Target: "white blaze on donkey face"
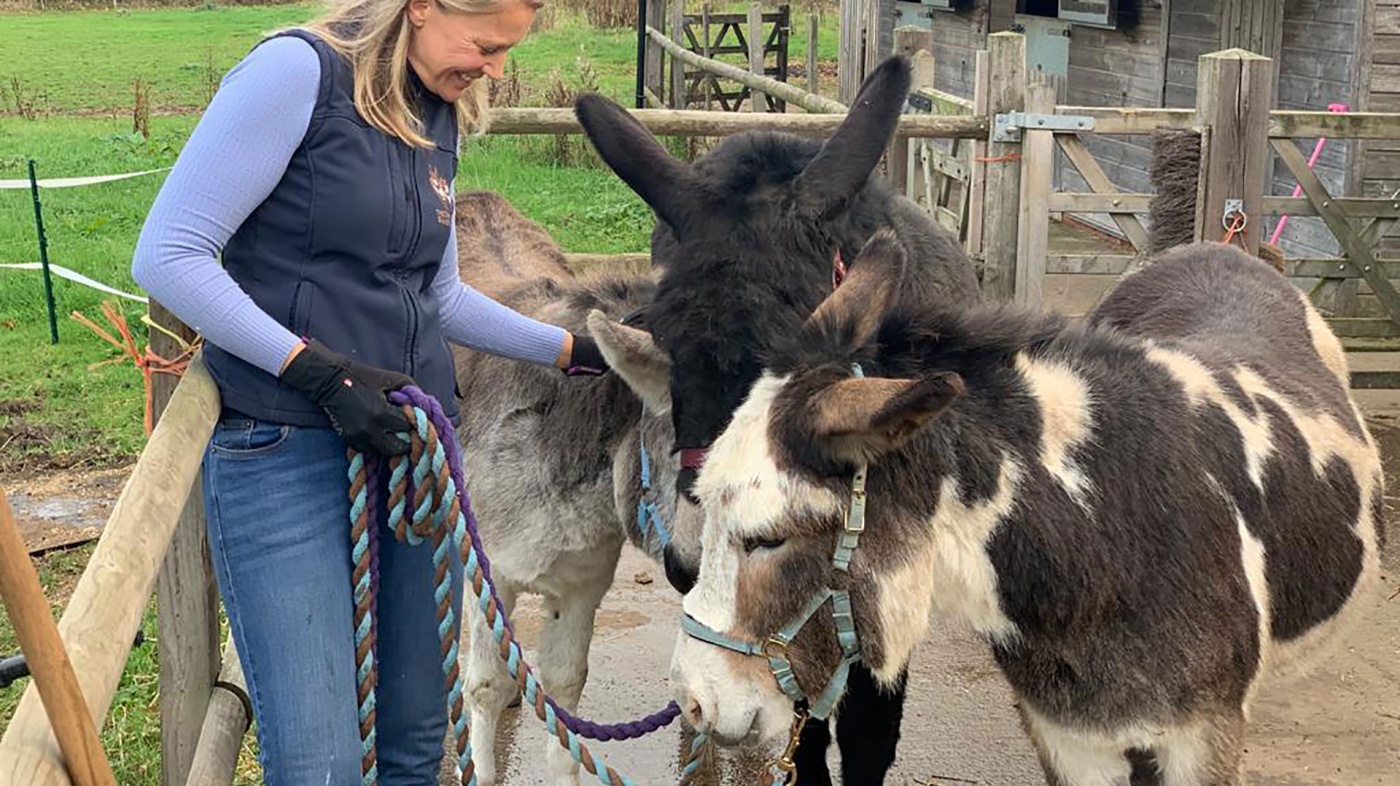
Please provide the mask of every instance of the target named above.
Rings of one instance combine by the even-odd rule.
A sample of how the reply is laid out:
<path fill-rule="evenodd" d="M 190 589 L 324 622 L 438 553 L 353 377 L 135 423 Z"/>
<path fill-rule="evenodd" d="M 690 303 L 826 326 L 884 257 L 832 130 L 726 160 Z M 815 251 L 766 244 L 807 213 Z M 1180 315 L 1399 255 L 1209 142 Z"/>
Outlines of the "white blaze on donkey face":
<path fill-rule="evenodd" d="M 703 534 L 704 555 L 696 587 L 684 598 L 684 612 L 712 629 L 745 641 L 761 641 L 773 632 L 740 629 L 739 597 L 760 597 L 772 590 L 758 585 L 768 578 L 782 579 L 764 568 L 773 555 L 762 548 L 746 555 L 742 544 L 747 537 L 770 535 L 784 520 L 833 513 L 841 505 L 835 495 L 781 470 L 775 461 L 768 430 L 773 400 L 788 380 L 766 376 L 756 383 L 747 400 L 737 409 L 728 428 L 712 446 L 694 489 L 706 512 Z M 792 716 L 792 703 L 778 686 L 764 658 L 747 656 L 695 639 L 681 631 L 673 654 L 671 678 L 677 689 L 677 701 L 691 726 L 710 733 L 721 743 L 749 742 L 770 743 L 785 739 Z M 830 624 L 826 615 L 819 613 L 809 624 Z"/>

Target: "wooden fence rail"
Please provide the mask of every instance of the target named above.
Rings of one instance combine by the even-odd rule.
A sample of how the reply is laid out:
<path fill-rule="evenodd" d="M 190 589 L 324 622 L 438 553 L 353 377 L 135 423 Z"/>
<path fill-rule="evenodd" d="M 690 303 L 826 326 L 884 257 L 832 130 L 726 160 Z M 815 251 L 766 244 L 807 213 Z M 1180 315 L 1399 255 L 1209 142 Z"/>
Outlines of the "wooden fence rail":
<path fill-rule="evenodd" d="M 107 714 L 134 638 L 183 509 L 197 478 L 204 448 L 213 431 L 220 405 L 216 386 L 198 358 L 187 369 L 162 418 L 156 426 L 112 512 L 86 568 L 74 590 L 58 626 L 89 712 L 99 729 Z M 33 683 L 25 691 L 0 743 L 0 783 L 33 786 L 66 786 L 70 783 L 49 720 Z"/>

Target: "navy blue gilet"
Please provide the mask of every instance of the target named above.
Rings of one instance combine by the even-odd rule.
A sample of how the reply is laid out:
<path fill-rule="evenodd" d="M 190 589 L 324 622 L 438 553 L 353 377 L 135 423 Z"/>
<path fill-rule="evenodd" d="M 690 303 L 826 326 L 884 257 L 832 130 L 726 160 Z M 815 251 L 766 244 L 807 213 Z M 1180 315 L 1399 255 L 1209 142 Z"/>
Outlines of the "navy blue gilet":
<path fill-rule="evenodd" d="M 298 336 L 318 339 L 330 348 L 365 364 L 409 374 L 424 391 L 437 398 L 454 424 L 458 422 L 454 363 L 439 320 L 439 303 L 430 286 L 441 265 L 455 213 L 451 182 L 456 170 L 458 127 L 455 107 L 427 90 L 410 67 L 408 95 L 421 119 L 420 133 L 434 143 L 429 149 L 413 147 L 367 124 L 353 105 L 353 73 L 349 63 L 316 35 L 297 30 L 280 33 L 305 39 L 319 54 L 321 74 L 319 92 L 307 131 L 277 186 L 234 232 L 221 254 L 225 269 L 259 307 Z M 324 411 L 305 396 L 264 371 L 215 346 L 205 344 L 205 360 L 226 407 L 252 417 L 283 424 L 330 427 Z"/>

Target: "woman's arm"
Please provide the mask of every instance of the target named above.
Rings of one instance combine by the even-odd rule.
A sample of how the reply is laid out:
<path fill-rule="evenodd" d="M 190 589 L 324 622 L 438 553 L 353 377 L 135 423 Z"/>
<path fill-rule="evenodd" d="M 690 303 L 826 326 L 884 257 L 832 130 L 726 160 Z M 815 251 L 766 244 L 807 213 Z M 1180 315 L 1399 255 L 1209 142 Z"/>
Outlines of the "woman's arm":
<path fill-rule="evenodd" d="M 492 354 L 536 364 L 564 367 L 570 356 L 572 337 L 563 329 L 527 317 L 490 298 L 461 281 L 454 226 L 450 231 L 441 266 L 432 286 L 439 299 L 443 331 L 449 341 Z"/>
<path fill-rule="evenodd" d="M 218 257 L 230 236 L 275 187 L 306 132 L 319 89 L 320 67 L 316 51 L 303 40 L 287 36 L 262 43 L 228 73 L 165 180 L 145 222 L 133 256 L 132 276 L 143 289 L 209 342 L 276 376 L 300 347 L 300 339 L 257 306 L 220 265 Z"/>

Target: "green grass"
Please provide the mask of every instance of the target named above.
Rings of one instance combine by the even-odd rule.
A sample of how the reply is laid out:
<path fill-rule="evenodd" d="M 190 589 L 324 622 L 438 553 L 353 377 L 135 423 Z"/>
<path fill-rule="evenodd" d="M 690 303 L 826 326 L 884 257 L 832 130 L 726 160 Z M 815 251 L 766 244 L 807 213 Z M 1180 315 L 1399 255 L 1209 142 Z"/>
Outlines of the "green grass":
<path fill-rule="evenodd" d="M 133 649 L 112 701 L 107 722 L 101 731 L 102 744 L 113 770 L 116 782 L 122 784 L 158 784 L 160 780 L 160 736 L 157 677 L 159 670 L 156 653 L 157 625 L 155 603 L 151 601 L 146 608 L 140 626 L 146 638 L 142 646 Z M 36 560 L 37 572 L 55 618 L 59 616 L 76 581 L 91 554 L 93 546 L 88 545 L 66 550 L 51 552 Z M 7 726 L 29 681 L 24 679 L 0 691 L 0 731 Z M 0 654 L 8 655 L 18 653 L 18 643 L 8 617 L 0 612 Z M 241 783 L 251 784 L 257 781 L 244 779 Z"/>

